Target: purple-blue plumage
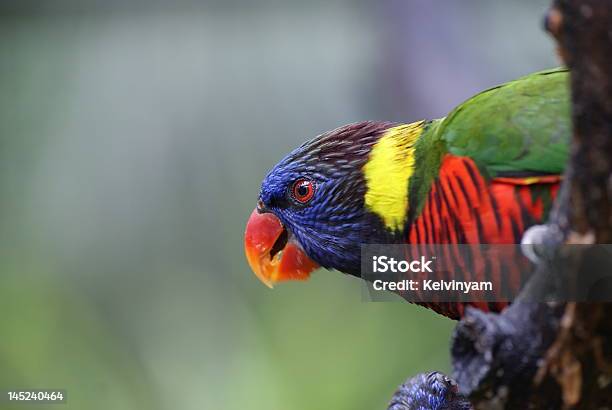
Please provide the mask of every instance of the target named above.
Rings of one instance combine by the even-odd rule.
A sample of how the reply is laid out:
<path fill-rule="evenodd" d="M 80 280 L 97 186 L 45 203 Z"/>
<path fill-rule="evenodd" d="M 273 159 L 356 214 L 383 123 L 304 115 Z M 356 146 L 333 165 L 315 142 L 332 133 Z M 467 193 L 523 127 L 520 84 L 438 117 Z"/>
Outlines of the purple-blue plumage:
<path fill-rule="evenodd" d="M 359 276 L 360 272 L 360 244 L 372 242 L 376 243 L 387 242 L 385 238 L 371 238 L 373 232 L 387 233 L 379 227 L 380 221 L 367 212 L 364 206 L 365 184 L 362 169 L 368 158 L 372 147 L 393 123 L 383 122 L 362 122 L 344 126 L 324 134 L 304 144 L 289 154 L 274 167 L 263 180 L 259 197 L 263 211 L 275 213 L 289 233 L 295 237 L 308 256 L 323 267 L 336 269 Z M 293 183 L 300 178 L 306 178 L 314 184 L 315 194 L 306 207 L 293 199 L 289 191 Z"/>
<path fill-rule="evenodd" d="M 420 374 L 408 380 L 397 389 L 388 407 L 388 410 L 471 410 L 473 408 L 467 399 L 458 393 L 458 389 L 456 384 L 453 380 L 438 371 L 425 374 Z"/>

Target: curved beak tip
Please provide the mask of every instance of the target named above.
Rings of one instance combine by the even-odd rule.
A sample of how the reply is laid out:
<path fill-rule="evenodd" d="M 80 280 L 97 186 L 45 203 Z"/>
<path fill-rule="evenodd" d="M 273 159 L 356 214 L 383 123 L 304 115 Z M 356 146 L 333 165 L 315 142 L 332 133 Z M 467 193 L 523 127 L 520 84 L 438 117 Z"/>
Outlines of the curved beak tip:
<path fill-rule="evenodd" d="M 259 213 L 256 208 L 250 215 L 246 228 L 244 243 L 246 257 L 250 267 L 261 282 L 271 289 L 277 281 L 292 280 L 306 280 L 318 266 L 315 262 L 310 259 L 296 243 L 288 239 L 288 233 L 278 218 L 273 213 Z"/>

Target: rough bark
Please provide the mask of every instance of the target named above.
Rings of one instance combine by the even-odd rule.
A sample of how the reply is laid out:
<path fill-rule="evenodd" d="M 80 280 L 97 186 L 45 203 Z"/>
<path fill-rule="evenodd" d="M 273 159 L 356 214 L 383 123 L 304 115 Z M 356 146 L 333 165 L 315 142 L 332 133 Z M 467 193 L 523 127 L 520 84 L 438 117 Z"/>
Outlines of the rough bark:
<path fill-rule="evenodd" d="M 452 408 L 452 401 L 470 400 L 475 409 L 612 409 L 612 303 L 534 303 L 583 278 L 589 273 L 589 245 L 612 242 L 612 0 L 555 0 L 545 19 L 546 28 L 556 40 L 560 57 L 571 70 L 573 136 L 570 159 L 561 191 L 552 214 L 543 252 L 544 256 L 532 280 L 516 302 L 500 314 L 488 314 L 471 309 L 456 327 L 451 345 L 453 377 L 458 387 L 445 408 Z M 394 396 L 394 403 L 401 403 L 402 388 Z M 570 251 L 563 244 L 584 244 Z M 411 409 L 407 406 L 393 409 Z"/>
<path fill-rule="evenodd" d="M 486 315 L 472 311 L 457 327 L 453 343 L 454 375 L 462 393 L 469 397 L 476 408 L 568 408 L 595 409 L 612 407 L 612 304 L 570 302 L 563 306 L 519 301 L 500 315 Z M 557 251 L 550 262 L 543 261 L 536 276 L 541 285 L 525 291 L 536 297 L 580 280 L 587 274 L 588 246 L 582 246 L 578 252 L 568 252 L 566 248 L 556 248 L 553 243 L 563 240 L 569 244 L 612 243 L 612 95 L 612 0 L 559 0 L 554 2 L 546 17 L 546 28 L 557 40 L 560 56 L 571 70 L 573 137 L 570 161 L 565 177 L 564 187 L 550 221 L 550 235 L 547 246 Z"/>

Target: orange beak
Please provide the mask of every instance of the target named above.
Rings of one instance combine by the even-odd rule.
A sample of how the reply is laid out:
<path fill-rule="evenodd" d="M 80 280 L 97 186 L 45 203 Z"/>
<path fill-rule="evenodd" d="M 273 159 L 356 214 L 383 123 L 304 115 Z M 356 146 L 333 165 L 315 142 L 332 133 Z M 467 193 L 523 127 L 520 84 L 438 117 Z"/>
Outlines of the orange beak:
<path fill-rule="evenodd" d="M 320 267 L 307 256 L 298 244 L 293 241 L 288 232 L 277 217 L 271 213 L 259 213 L 256 208 L 251 214 L 247 223 L 245 235 L 245 251 L 248 262 L 257 277 L 271 289 L 276 282 L 288 280 L 305 280 L 309 278 L 311 272 Z"/>

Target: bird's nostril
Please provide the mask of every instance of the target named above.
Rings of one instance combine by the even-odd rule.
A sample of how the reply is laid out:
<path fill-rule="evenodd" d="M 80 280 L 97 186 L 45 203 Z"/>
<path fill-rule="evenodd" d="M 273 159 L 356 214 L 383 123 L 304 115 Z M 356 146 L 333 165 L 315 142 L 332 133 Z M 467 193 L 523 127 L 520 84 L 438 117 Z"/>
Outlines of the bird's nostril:
<path fill-rule="evenodd" d="M 263 213 L 265 210 L 265 205 L 261 199 L 260 198 L 257 202 L 257 209 L 258 213 Z"/>

